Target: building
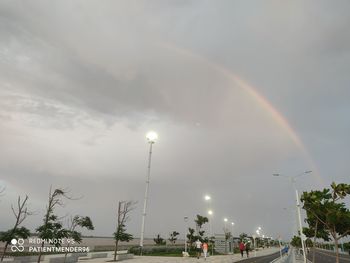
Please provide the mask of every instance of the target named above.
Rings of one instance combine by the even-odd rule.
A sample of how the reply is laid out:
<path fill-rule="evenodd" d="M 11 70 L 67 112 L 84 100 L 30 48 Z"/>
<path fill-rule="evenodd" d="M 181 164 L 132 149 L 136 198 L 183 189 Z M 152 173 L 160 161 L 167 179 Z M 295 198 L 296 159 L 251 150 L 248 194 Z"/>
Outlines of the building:
<path fill-rule="evenodd" d="M 239 237 L 230 237 L 226 242 L 225 237 L 225 235 L 223 234 L 215 234 L 215 240 L 214 247 L 215 245 L 215 250 L 220 253 L 227 253 L 232 254 L 234 249 L 238 247 L 240 239 Z"/>

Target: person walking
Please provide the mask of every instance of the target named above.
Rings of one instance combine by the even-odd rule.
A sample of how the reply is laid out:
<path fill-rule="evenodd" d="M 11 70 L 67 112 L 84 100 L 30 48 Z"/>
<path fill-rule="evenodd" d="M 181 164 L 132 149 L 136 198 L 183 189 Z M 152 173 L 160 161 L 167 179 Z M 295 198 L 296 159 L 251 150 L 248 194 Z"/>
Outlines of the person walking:
<path fill-rule="evenodd" d="M 249 243 L 248 241 L 245 245 L 245 249 L 247 257 L 248 259 L 249 257 L 249 250 L 250 248 Z"/>
<path fill-rule="evenodd" d="M 204 257 L 206 261 L 208 249 L 208 245 L 205 241 L 202 246 Z"/>
<path fill-rule="evenodd" d="M 241 257 L 243 258 L 245 247 L 244 243 L 243 242 L 242 240 L 239 245 L 239 248 L 241 253 Z"/>
<path fill-rule="evenodd" d="M 202 247 L 201 248 L 202 244 L 202 243 L 198 238 L 196 242 L 195 240 L 196 249 L 197 253 L 197 259 L 199 259 L 201 253 Z"/>

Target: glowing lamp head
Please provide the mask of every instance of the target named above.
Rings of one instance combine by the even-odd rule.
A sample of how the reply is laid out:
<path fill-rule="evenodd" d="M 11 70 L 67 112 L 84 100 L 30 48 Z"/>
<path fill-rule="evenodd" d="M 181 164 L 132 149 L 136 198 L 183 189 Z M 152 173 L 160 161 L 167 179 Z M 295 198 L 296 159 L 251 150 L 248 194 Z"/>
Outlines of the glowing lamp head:
<path fill-rule="evenodd" d="M 209 215 L 212 215 L 213 213 L 212 209 L 211 211 L 210 209 L 208 212 Z"/>
<path fill-rule="evenodd" d="M 234 222 L 231 222 L 232 227 L 234 224 Z"/>
<path fill-rule="evenodd" d="M 211 197 L 209 195 L 205 195 L 204 199 L 207 201 L 211 200 Z"/>
<path fill-rule="evenodd" d="M 227 222 L 229 220 L 226 218 L 224 218 L 224 221 Z"/>
<path fill-rule="evenodd" d="M 158 138 L 158 134 L 156 132 L 152 131 L 148 132 L 146 136 L 147 140 L 151 143 L 155 143 Z"/>

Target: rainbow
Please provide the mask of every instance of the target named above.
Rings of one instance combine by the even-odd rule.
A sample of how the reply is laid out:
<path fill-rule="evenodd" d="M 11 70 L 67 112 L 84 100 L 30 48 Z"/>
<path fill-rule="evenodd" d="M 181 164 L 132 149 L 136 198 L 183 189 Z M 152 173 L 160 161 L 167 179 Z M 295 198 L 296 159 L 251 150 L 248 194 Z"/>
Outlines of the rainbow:
<path fill-rule="evenodd" d="M 284 130 L 289 137 L 294 143 L 300 151 L 307 162 L 309 166 L 309 168 L 313 171 L 312 176 L 316 179 L 320 186 L 324 186 L 325 184 L 310 154 L 307 150 L 304 144 L 301 139 L 285 117 L 262 95 L 252 86 L 245 81 L 237 75 L 233 73 L 228 69 L 221 65 L 214 62 L 208 60 L 208 59 L 189 50 L 175 46 L 169 43 L 160 42 L 155 45 L 159 45 L 158 46 L 188 57 L 195 59 L 203 63 L 212 68 L 216 71 L 220 73 L 227 78 L 230 82 L 235 84 L 242 88 L 252 99 L 258 103 L 266 113 L 270 115 L 273 120 Z"/>

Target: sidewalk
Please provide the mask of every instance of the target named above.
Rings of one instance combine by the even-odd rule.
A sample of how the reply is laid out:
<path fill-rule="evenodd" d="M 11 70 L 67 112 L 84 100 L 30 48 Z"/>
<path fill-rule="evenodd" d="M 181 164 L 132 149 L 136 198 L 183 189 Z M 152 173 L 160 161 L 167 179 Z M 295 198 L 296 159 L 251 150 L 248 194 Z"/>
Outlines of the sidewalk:
<path fill-rule="evenodd" d="M 207 258 L 206 261 L 202 256 L 200 259 L 194 258 L 173 257 L 149 256 L 135 256 L 133 259 L 125 260 L 126 263 L 165 263 L 169 262 L 171 263 L 194 262 L 200 262 L 223 263 L 227 263 L 238 262 L 242 259 L 240 254 L 236 254 L 232 255 L 228 255 L 212 256 Z M 278 248 L 269 248 L 259 251 L 257 251 L 256 256 L 262 256 L 272 254 L 278 251 Z M 104 263 L 112 259 L 108 258 L 103 258 L 105 259 L 99 259 L 85 260 L 84 263 Z M 250 257 L 254 257 L 254 251 L 250 253 Z M 246 259 L 246 255 L 245 254 L 243 259 Z M 83 261 L 78 261 L 81 262 Z"/>

